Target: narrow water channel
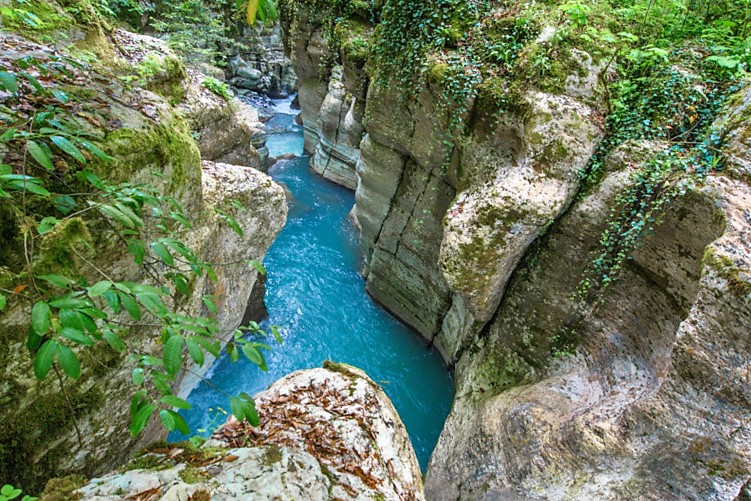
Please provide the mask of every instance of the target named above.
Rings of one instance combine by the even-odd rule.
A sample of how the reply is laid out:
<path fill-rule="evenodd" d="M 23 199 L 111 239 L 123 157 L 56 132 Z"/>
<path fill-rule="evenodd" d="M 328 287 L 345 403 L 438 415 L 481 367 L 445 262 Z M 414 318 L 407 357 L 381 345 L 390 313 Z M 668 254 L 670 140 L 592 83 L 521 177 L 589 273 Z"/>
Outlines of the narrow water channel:
<path fill-rule="evenodd" d="M 453 394 L 453 382 L 437 352 L 426 348 L 416 335 L 371 300 L 366 293 L 364 281 L 358 272 L 361 260 L 356 231 L 347 218 L 354 203 L 354 194 L 312 173 L 307 156 L 280 161 L 270 169 L 270 176 L 287 186 L 293 195 L 287 224 L 264 259 L 268 274 L 266 301 L 270 317 L 262 324 L 282 326 L 284 344 L 267 353 L 269 372 L 264 373 L 245 360 L 233 364 L 225 356 L 216 362 L 207 375 L 208 382 L 234 395 L 242 391 L 253 394 L 265 389 L 274 381 L 295 370 L 320 367 L 325 360 L 347 363 L 362 368 L 385 389 L 405 423 L 423 470 L 426 466 L 448 413 Z M 294 113 L 289 106 L 290 100 L 275 102 L 275 115 L 267 124 L 271 157 L 291 153 L 302 156 L 303 132 L 294 122 Z M 223 423 L 227 416 L 216 411 L 218 407 L 227 407 L 226 398 L 206 383 L 201 383 L 188 398 L 194 409 L 183 414 L 193 430 L 214 428 Z"/>

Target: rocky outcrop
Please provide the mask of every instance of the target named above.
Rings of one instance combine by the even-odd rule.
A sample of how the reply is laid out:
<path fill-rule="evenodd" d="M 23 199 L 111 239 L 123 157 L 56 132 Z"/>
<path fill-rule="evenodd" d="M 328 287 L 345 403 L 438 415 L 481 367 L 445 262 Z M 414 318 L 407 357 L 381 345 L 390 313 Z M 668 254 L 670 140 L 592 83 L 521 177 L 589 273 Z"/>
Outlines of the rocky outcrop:
<path fill-rule="evenodd" d="M 179 203 L 182 217 L 189 219 L 193 230 L 177 225 L 180 237 L 200 258 L 215 264 L 217 281 L 201 278 L 191 284 L 180 311 L 188 315 L 208 314 L 201 296 L 209 293 L 217 300 L 217 320 L 224 336 L 230 335 L 242 319 L 258 274 L 248 261 L 261 259 L 287 218 L 284 191 L 261 172 L 244 167 L 203 161 L 190 127 L 173 104 L 186 98 L 183 110 L 200 118 L 211 113 L 204 109 L 235 109 L 228 103 L 219 104 L 185 82 L 186 72 L 179 60 L 167 72 L 141 70 L 155 67 L 150 61 L 170 59 L 159 49 L 151 58 L 146 52 L 163 44 L 145 37 L 125 38 L 117 34 L 125 58 L 113 66 L 118 71 L 130 70 L 131 85 L 123 85 L 118 79 L 106 78 L 95 69 L 69 65 L 62 68 L 74 77 L 76 85 L 65 89 L 84 101 L 92 136 L 113 159 L 110 163 L 88 162 L 89 168 L 108 182 L 142 184 L 173 200 L 172 211 Z M 74 472 L 94 474 L 123 463 L 133 451 L 165 433 L 156 421 L 135 441 L 128 432 L 130 413 L 127 403 L 135 390 L 131 379 L 134 361 L 110 348 L 104 340 L 79 352 L 82 373 L 76 381 L 64 379 L 65 395 L 53 373 L 42 382 L 35 380 L 31 359 L 25 347 L 29 321 L 28 305 L 12 297 L 0 318 L 0 329 L 4 337 L 0 378 L 5 389 L 0 404 L 0 414 L 6 424 L 0 435 L 0 479 L 33 492 L 50 476 Z M 122 239 L 102 217 L 79 220 L 84 247 L 76 247 L 88 261 L 72 259 L 73 273 L 95 284 L 100 278 L 93 269 L 105 269 L 114 280 L 169 283 L 163 276 L 154 277 L 135 264 Z M 0 46 L 3 68 L 14 68 L 15 60 L 31 54 L 41 64 L 63 60 L 54 47 L 42 47 L 3 31 Z M 154 330 L 144 312 L 144 320 L 121 333 L 132 351 L 142 353 L 159 350 L 159 329 Z M 55 243 L 75 228 L 67 223 L 44 237 L 44 248 L 69 256 L 79 239 Z M 7 268 L 5 254 L 0 263 L 0 287 L 11 289 L 24 280 Z M 237 160 L 260 158 L 243 131 L 243 153 Z M 242 232 L 241 237 L 223 223 L 217 209 L 233 216 Z M 176 393 L 194 383 L 194 379 L 179 377 L 173 386 Z M 163 235 L 147 224 L 143 241 Z M 248 210 L 239 210 L 231 201 L 240 201 Z M 231 148 L 222 155 L 236 154 Z M 175 92 L 177 81 L 183 90 Z M 12 238 L 2 245 L 13 245 Z"/>
<path fill-rule="evenodd" d="M 609 155 L 604 181 L 582 194 L 579 172 L 588 163 L 603 133 L 601 70 L 587 54 L 573 49 L 558 85 L 520 91 L 504 86 L 502 105 L 482 87 L 476 102 L 462 103 L 464 130 L 454 136 L 448 127 L 450 107 L 442 99 L 440 64 L 427 70 L 429 82 L 404 99 L 397 83 L 360 75 L 367 88 L 359 159 L 356 165 L 357 205 L 352 213 L 361 232 L 368 292 L 427 339 L 456 367 L 456 399 L 428 469 L 425 487 L 428 499 L 464 499 L 655 498 L 734 499 L 749 480 L 749 448 L 748 337 L 740 334 L 749 324 L 748 206 L 748 90 L 716 125 L 727 160 L 721 175 L 710 177 L 703 186 L 686 185 L 654 233 L 643 242 L 617 283 L 609 287 L 600 307 L 581 313 L 575 300 L 584 272 L 599 254 L 600 239 L 622 190 L 632 183 L 632 169 L 666 146 L 658 144 L 627 143 Z M 291 56 L 302 82 L 300 94 L 308 152 L 327 151 L 315 115 L 336 97 L 356 90 L 330 66 L 323 85 L 312 74 L 322 61 L 339 60 L 347 75 L 347 51 L 331 55 L 317 11 L 298 7 L 284 26 L 292 43 Z M 578 349 L 566 348 L 572 338 L 583 340 Z M 348 132 L 340 119 L 336 138 Z M 539 44 L 556 30 L 543 29 Z"/>
<path fill-rule="evenodd" d="M 597 86 L 579 88 L 570 95 L 556 95 L 533 91 L 518 97 L 515 107 L 504 112 L 502 121 L 495 123 L 497 107 L 484 101 L 472 111 L 473 103 L 467 103 L 468 138 L 447 146 L 451 110 L 444 103 L 440 83 L 433 82 L 413 98 L 405 98 L 400 87 L 369 80 L 362 67 L 342 54 L 343 66 L 330 69 L 327 88 L 321 83 L 318 69 L 323 61 L 331 58 L 325 36 L 314 15 L 303 11 L 296 20 L 291 58 L 301 79 L 300 99 L 306 134 L 306 150 L 312 153 L 311 164 L 315 171 L 348 187 L 356 181 L 357 217 L 365 259 L 364 273 L 370 295 L 438 347 L 446 360 L 452 363 L 495 313 L 512 270 L 546 226 L 566 209 L 579 189 L 578 171 L 586 164 L 602 132 L 601 121 L 590 103 L 599 101 Z M 570 68 L 570 72 L 596 81 L 599 69 L 584 57 L 580 66 Z M 355 172 L 347 170 L 354 160 Z"/>
<path fill-rule="evenodd" d="M 248 311 L 263 309 L 263 296 L 254 292 L 257 286 L 262 286 L 257 269 L 251 264 L 251 260 L 261 260 L 286 222 L 287 204 L 283 188 L 266 175 L 254 169 L 241 166 L 217 163 L 204 160 L 202 168 L 204 207 L 204 216 L 199 227 L 186 239 L 187 244 L 198 251 L 207 262 L 217 263 L 217 282 L 203 277 L 195 283 L 190 309 L 198 313 L 206 309 L 201 300 L 205 294 L 212 297 L 220 313 L 217 317 L 223 341 L 230 341 L 237 326 L 242 325 Z M 194 367 L 181 378 L 177 394 L 185 398 L 199 381 L 200 376 L 210 367 L 213 357 L 208 353 L 201 368 Z M 223 222 L 218 211 L 231 212 L 238 202 L 246 209 L 238 212 L 235 218 L 242 232 L 242 236 Z M 251 304 L 251 297 L 262 304 Z"/>
<path fill-rule="evenodd" d="M 115 33 L 121 56 L 116 64 L 132 71 L 133 67 L 142 77 L 141 84 L 167 98 L 171 104 L 176 105 L 188 122 L 195 136 L 203 159 L 217 162 L 250 167 L 261 170 L 267 169 L 268 154 L 265 129 L 255 109 L 238 99 L 219 96 L 209 89 L 209 77 L 197 69 L 186 69 L 180 59 L 162 40 L 117 29 Z M 221 73 L 217 68 L 205 67 L 206 72 Z"/>
<path fill-rule="evenodd" d="M 131 463 L 130 470 L 94 479 L 70 495 L 82 500 L 108 500 L 148 497 L 155 500 L 194 499 L 231 500 L 243 498 L 262 500 L 283 499 L 318 500 L 350 499 L 423 500 L 422 481 L 418 464 L 405 429 L 391 403 L 381 389 L 361 371 L 348 366 L 327 364 L 327 368 L 296 372 L 282 379 L 257 396 L 256 403 L 261 422 L 256 428 L 232 419 L 215 433 L 213 438 L 198 450 L 185 444 L 166 447 L 155 446 Z M 52 495 L 53 482 L 41 499 Z"/>
<path fill-rule="evenodd" d="M 290 60 L 285 56 L 280 26 L 277 22 L 271 26 L 266 26 L 259 22 L 254 27 L 244 26 L 241 38 L 241 48 L 237 54 L 230 59 L 230 69 L 229 82 L 236 87 L 241 95 L 248 91 L 258 92 L 273 98 L 283 98 L 289 96 L 295 89 L 297 85 L 297 78 Z"/>
<path fill-rule="evenodd" d="M 206 77 L 201 73 L 189 69 L 186 97 L 180 107 L 197 136 L 197 142 L 203 159 L 216 162 L 251 167 L 263 171 L 267 169 L 269 153 L 265 145 L 267 137 L 264 126 L 260 120 L 257 111 L 247 104 L 237 99 L 227 100 L 214 94 L 203 85 Z"/>
<path fill-rule="evenodd" d="M 317 124 L 306 129 L 308 135 L 317 135 L 316 139 L 310 141 L 316 143 L 315 150 L 311 152 L 311 166 L 315 172 L 336 183 L 354 190 L 357 185 L 357 179 L 354 168 L 357 163 L 360 154 L 359 147 L 364 131 L 361 123 L 355 117 L 355 110 L 358 106 L 356 98 L 349 94 L 342 80 L 342 68 L 338 67 L 333 70 L 327 93 L 319 111 Z"/>
<path fill-rule="evenodd" d="M 426 484 L 429 499 L 565 498 L 734 499 L 749 478 L 751 462 L 748 383 L 748 336 L 750 283 L 747 240 L 751 193 L 744 176 L 743 139 L 742 110 L 734 109 L 729 115 L 737 119 L 728 127 L 727 175 L 709 178 L 702 188 L 688 189 L 638 251 L 616 286 L 612 286 L 595 314 L 577 326 L 585 340 L 574 356 L 547 367 L 542 362 L 556 334 L 564 336 L 571 320 L 572 298 L 581 277 L 579 271 L 596 256 L 597 240 L 605 225 L 615 197 L 630 180 L 629 169 L 643 157 L 644 146 L 626 147 L 610 155 L 609 173 L 597 191 L 579 201 L 550 234 L 533 267 L 521 271 L 511 283 L 487 336 L 474 342 L 457 366 L 457 398 L 429 468 Z M 746 92 L 743 102 L 751 103 L 751 92 Z"/>
<path fill-rule="evenodd" d="M 364 62 L 351 58 L 344 58 L 342 65 L 331 66 L 330 62 L 336 58 L 329 48 L 326 36 L 327 28 L 321 25 L 320 14 L 301 10 L 299 15 L 306 16 L 304 22 L 296 24 L 294 34 L 286 33 L 292 64 L 299 79 L 298 88 L 302 124 L 305 130 L 305 150 L 311 157 L 311 166 L 319 175 L 354 190 L 358 184 L 355 169 L 360 157 L 360 144 L 366 132 L 363 125 L 368 85 L 368 78 L 363 67 Z"/>

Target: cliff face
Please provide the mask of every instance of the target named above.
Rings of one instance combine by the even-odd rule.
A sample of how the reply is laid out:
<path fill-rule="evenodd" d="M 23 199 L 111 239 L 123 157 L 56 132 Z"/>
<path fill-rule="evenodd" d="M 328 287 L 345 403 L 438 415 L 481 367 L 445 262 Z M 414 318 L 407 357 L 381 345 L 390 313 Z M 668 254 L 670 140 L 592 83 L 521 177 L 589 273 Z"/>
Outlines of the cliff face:
<path fill-rule="evenodd" d="M 711 130 L 723 138 L 724 173 L 695 184 L 685 184 L 652 234 L 645 238 L 598 306 L 582 314 L 576 299 L 586 271 L 599 255 L 600 240 L 624 191 L 636 182 L 635 167 L 657 157 L 667 146 L 653 142 L 627 142 L 607 155 L 603 180 L 583 191 L 581 174 L 603 136 L 603 65 L 575 48 L 554 89 L 505 90 L 510 102 L 501 109 L 481 91 L 476 101 L 462 104 L 464 125 L 461 135 L 448 128 L 450 110 L 441 104 L 440 65 L 433 65 L 426 83 L 404 99 L 401 81 L 374 78 L 368 65 L 353 64 L 344 35 L 331 42 L 331 27 L 313 1 L 288 9 L 283 24 L 295 69 L 301 79 L 300 97 L 307 144 L 315 169 L 336 180 L 354 163 L 357 201 L 354 213 L 361 229 L 368 293 L 437 346 L 448 363 L 455 364 L 457 396 L 426 475 L 427 499 L 688 498 L 734 499 L 749 479 L 749 438 L 748 342 L 749 271 L 746 238 L 749 214 L 748 181 L 748 90 L 733 100 Z M 359 120 L 341 120 L 348 99 L 363 110 Z M 335 157 L 352 159 L 339 164 L 333 176 L 319 166 Z M 581 341 L 577 348 L 565 348 L 570 337 Z M 354 7 L 354 22 L 367 23 Z M 536 44 L 553 35 L 544 29 Z M 364 135 L 349 133 L 353 123 Z"/>
<path fill-rule="evenodd" d="M 214 438 L 199 448 L 178 444 L 167 447 L 154 446 L 130 463 L 123 471 L 94 479 L 78 490 L 71 486 L 63 495 L 82 500 L 107 500 L 148 497 L 155 500 L 192 499 L 230 500 L 243 499 L 271 500 L 278 499 L 325 500 L 345 499 L 423 500 L 422 481 L 418 463 L 405 428 L 388 398 L 378 386 L 362 372 L 349 366 L 327 364 L 327 368 L 296 372 L 275 383 L 255 398 L 262 423 L 255 429 L 232 418 L 214 434 Z M 54 500 L 64 482 L 57 481 L 50 484 L 41 499 Z"/>
<path fill-rule="evenodd" d="M 89 163 L 98 175 L 111 182 L 142 183 L 180 203 L 192 224 L 179 237 L 206 261 L 218 263 L 216 281 L 203 277 L 192 283 L 179 308 L 187 315 L 210 315 L 201 298 L 210 294 L 217 306 L 216 318 L 224 338 L 230 337 L 242 320 L 259 273 L 248 261 L 261 259 L 284 224 L 287 212 L 284 191 L 267 176 L 253 168 L 262 168 L 263 133 L 254 111 L 235 101 L 223 101 L 202 86 L 204 76 L 192 72 L 188 78 L 180 60 L 157 40 L 117 31 L 108 37 L 95 25 L 78 25 L 67 17 L 68 41 L 87 39 L 86 47 L 100 50 L 94 67 L 69 65 L 65 68 L 77 82 L 65 90 L 79 99 L 91 123 L 102 127 L 96 133 L 103 150 L 115 160 L 108 164 Z M 5 424 L 1 433 L 0 479 L 31 491 L 41 488 L 48 477 L 74 472 L 93 474 L 123 463 L 134 451 L 165 433 L 155 419 L 135 441 L 129 436 L 129 402 L 136 387 L 131 382 L 133 362 L 127 353 L 117 353 L 104 343 L 80 354 L 83 370 L 77 381 L 65 380 L 66 394 L 62 394 L 54 376 L 37 382 L 25 344 L 29 327 L 29 306 L 12 298 L 0 316 L 0 330 L 3 334 L 2 365 L 3 397 L 0 401 L 0 414 Z M 83 222 L 90 247 L 80 247 L 93 267 L 107 270 L 114 280 L 168 283 L 166 276 L 147 276 L 142 268 L 136 265 L 116 232 L 105 221 Z M 31 56 L 42 65 L 61 60 L 72 48 L 39 45 L 2 28 L 0 46 L 1 67 L 19 72 L 18 61 Z M 145 315 L 144 321 L 126 331 L 126 342 L 132 353 L 148 353 L 159 348 L 160 329 L 153 328 Z M 59 229 L 44 237 L 44 248 L 62 253 L 78 243 L 57 243 Z M 0 272 L 3 290 L 12 289 L 20 280 L 3 260 Z M 172 391 L 185 394 L 197 378 L 179 374 Z M 226 226 L 218 211 L 233 213 L 242 236 Z M 99 280 L 84 263 L 76 260 L 77 269 L 91 284 Z M 239 202 L 251 210 L 234 214 L 231 203 Z M 212 162 L 207 159 L 236 162 L 240 166 Z M 148 228 L 146 238 L 156 235 L 156 228 Z M 202 369 L 192 367 L 196 375 L 209 366 L 205 363 Z M 224 129 L 220 134 L 215 128 L 219 121 Z M 108 72 L 129 75 L 120 79 Z M 58 16 L 65 17 L 66 11 L 59 7 Z"/>
<path fill-rule="evenodd" d="M 245 94 L 249 91 L 261 93 L 273 98 L 286 97 L 293 92 L 297 84 L 297 79 L 292 66 L 283 49 L 281 30 L 278 23 L 271 26 L 266 26 L 259 22 L 254 27 L 244 26 L 243 31 L 238 40 L 240 47 L 235 55 L 230 59 L 229 74 L 229 82 L 238 89 L 240 95 Z"/>

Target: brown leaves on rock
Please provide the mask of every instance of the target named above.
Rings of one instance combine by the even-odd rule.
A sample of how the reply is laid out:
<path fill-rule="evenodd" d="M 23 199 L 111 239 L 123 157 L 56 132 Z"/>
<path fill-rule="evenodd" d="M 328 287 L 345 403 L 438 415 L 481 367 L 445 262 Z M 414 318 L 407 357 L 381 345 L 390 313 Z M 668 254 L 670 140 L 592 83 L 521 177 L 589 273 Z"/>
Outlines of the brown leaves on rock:
<path fill-rule="evenodd" d="M 230 447 L 246 447 L 274 445 L 305 450 L 325 465 L 335 470 L 356 476 L 369 488 L 377 490 L 386 479 L 377 470 L 382 464 L 372 424 L 374 417 L 378 411 L 378 402 L 372 392 L 358 391 L 354 380 L 348 389 L 328 382 L 314 379 L 306 386 L 294 386 L 289 391 L 277 392 L 260 398 L 256 401 L 260 418 L 260 425 L 254 428 L 244 421 L 240 422 L 232 418 L 214 434 L 213 438 L 224 442 Z M 368 447 L 361 449 L 344 441 L 342 430 L 347 422 L 354 423 L 361 434 L 367 437 Z M 347 491 L 349 486 L 341 485 Z"/>

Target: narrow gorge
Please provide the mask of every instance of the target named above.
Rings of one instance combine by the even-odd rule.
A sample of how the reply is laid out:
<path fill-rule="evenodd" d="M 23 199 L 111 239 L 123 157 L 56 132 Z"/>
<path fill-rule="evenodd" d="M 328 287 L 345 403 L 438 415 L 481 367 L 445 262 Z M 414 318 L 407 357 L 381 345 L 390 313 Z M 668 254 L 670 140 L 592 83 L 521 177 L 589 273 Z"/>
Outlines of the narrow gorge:
<path fill-rule="evenodd" d="M 376 500 L 751 499 L 751 7 L 746 0 L 598 0 L 593 2 L 448 0 L 249 0 L 242 2 L 177 2 L 0 0 L 0 332 L 4 335 L 0 443 L 0 499 L 83 500 Z"/>

